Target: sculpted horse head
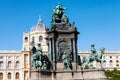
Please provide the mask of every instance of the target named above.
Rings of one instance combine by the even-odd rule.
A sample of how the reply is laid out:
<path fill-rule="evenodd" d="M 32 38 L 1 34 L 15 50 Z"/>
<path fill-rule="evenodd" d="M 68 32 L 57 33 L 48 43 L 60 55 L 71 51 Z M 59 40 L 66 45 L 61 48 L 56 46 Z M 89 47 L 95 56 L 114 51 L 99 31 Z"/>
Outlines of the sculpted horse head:
<path fill-rule="evenodd" d="M 96 57 L 100 57 L 101 60 L 102 58 L 102 54 L 104 54 L 105 48 L 103 46 L 102 49 L 101 47 L 97 53 L 99 55 Z"/>

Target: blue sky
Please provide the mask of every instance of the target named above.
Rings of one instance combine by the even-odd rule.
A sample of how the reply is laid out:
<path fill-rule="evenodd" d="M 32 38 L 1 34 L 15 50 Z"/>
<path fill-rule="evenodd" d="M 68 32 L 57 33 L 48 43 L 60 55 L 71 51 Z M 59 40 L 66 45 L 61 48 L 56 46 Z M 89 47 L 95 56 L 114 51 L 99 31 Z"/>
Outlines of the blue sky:
<path fill-rule="evenodd" d="M 105 47 L 107 51 L 108 50 L 120 50 L 120 5 L 120 0 L 0 0 L 0 45 L 0 50 L 21 50 L 22 48 L 22 40 L 23 32 L 29 32 L 31 27 L 37 23 L 38 17 L 39 15 L 42 16 L 43 23 L 46 24 L 49 28 L 52 14 L 51 12 L 52 8 L 56 6 L 58 2 L 61 2 L 63 6 L 69 8 L 64 12 L 68 15 L 70 22 L 75 22 L 77 28 L 80 33 L 80 34 L 78 37 L 78 50 L 89 50 L 90 48 L 90 44 L 94 43 L 97 50 L 100 47 Z"/>

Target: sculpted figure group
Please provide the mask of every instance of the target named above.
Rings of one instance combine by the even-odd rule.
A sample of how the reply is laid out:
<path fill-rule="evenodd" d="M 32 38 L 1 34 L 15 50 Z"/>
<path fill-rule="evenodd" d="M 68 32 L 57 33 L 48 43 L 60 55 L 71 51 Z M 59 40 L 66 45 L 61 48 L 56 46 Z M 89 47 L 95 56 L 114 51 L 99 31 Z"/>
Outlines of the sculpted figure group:
<path fill-rule="evenodd" d="M 30 49 L 32 53 L 31 59 L 32 67 L 37 69 L 37 68 L 41 69 L 45 69 L 46 70 L 50 69 L 51 64 L 49 59 L 47 55 L 43 54 L 41 44 L 39 44 L 38 43 L 37 48 L 33 45 L 35 44 L 31 44 L 30 47 Z M 92 44 L 90 50 L 91 48 L 91 54 L 86 55 L 81 59 L 83 60 L 79 59 L 80 63 L 80 64 L 83 68 L 83 65 L 85 62 L 87 67 L 88 65 L 88 68 L 92 68 L 90 66 L 90 62 L 95 61 L 100 62 L 102 69 L 103 67 L 102 54 L 104 54 L 104 52 L 105 48 L 100 48 L 97 52 L 95 48 L 94 49 L 94 44 Z M 60 58 L 62 59 L 59 61 L 62 61 L 64 66 L 64 68 L 62 69 L 67 70 L 72 70 L 72 66 L 71 59 L 70 54 L 71 56 L 71 51 L 69 50 L 60 50 L 63 52 L 59 54 L 62 54 Z"/>
<path fill-rule="evenodd" d="M 71 52 L 69 51 L 64 51 L 63 55 L 62 56 L 62 60 L 64 67 L 63 69 L 66 70 L 72 70 L 71 57 L 70 59 Z"/>
<path fill-rule="evenodd" d="M 91 54 L 90 54 L 83 56 L 83 58 L 81 64 L 82 66 L 85 62 L 87 67 L 88 65 L 88 68 L 91 68 L 90 63 L 90 62 L 95 61 L 99 62 L 102 68 L 103 68 L 103 66 L 102 55 L 104 54 L 105 48 L 100 48 L 97 52 L 95 48 L 94 49 L 94 44 L 92 44 L 90 50 L 91 48 Z"/>
<path fill-rule="evenodd" d="M 31 43 L 30 47 L 31 53 L 32 51 L 31 61 L 32 67 L 36 69 L 38 68 L 41 69 L 46 69 L 46 70 L 50 69 L 50 66 L 51 64 L 48 57 L 46 56 L 48 55 L 43 54 L 41 44 L 38 44 L 36 49 L 36 47 L 35 47 L 33 43 Z"/>
<path fill-rule="evenodd" d="M 66 14 L 64 14 L 63 10 L 65 10 L 67 9 L 63 7 L 60 2 L 59 2 L 57 6 L 54 8 L 53 7 L 52 14 L 52 23 L 60 23 L 65 24 L 69 23 L 69 22 L 68 18 Z"/>

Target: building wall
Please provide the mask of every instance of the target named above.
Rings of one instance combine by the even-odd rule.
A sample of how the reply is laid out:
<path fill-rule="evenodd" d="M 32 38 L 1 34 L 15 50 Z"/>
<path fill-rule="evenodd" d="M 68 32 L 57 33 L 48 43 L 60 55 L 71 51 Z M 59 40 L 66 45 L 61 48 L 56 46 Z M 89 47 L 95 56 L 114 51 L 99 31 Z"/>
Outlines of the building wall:
<path fill-rule="evenodd" d="M 0 80 L 25 80 L 29 80 L 30 72 L 30 51 L 0 51 L 0 77 L 1 79 Z M 103 54 L 103 63 L 104 61 L 103 65 L 105 69 L 112 69 L 116 67 L 116 68 L 120 69 L 120 51 L 105 51 L 105 54 Z M 78 53 L 80 56 L 82 60 L 83 56 L 87 55 L 91 52 L 89 51 L 79 51 Z M 94 66 L 93 67 L 99 68 L 99 63 L 96 63 L 95 61 L 90 64 Z M 9 74 L 11 74 L 11 79 L 8 79 L 8 77 L 10 78 Z M 16 79 L 17 75 L 18 74 L 19 74 L 18 79 Z M 1 77 L 1 74 L 3 74 L 3 79 Z"/>
<path fill-rule="evenodd" d="M 22 63 L 22 58 L 21 51 L 0 51 L 0 74 L 3 74 L 3 77 L 2 75 L 3 79 L 1 78 L 1 80 L 14 80 L 18 80 L 19 77 L 19 80 L 22 80 L 22 65 L 21 67 Z M 17 79 L 16 77 L 17 74 Z"/>

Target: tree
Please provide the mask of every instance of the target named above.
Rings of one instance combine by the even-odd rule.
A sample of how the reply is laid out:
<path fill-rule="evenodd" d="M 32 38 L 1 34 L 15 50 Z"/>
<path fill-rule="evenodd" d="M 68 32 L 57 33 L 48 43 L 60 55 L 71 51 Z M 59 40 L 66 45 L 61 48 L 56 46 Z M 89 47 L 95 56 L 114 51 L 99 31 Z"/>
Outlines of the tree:
<path fill-rule="evenodd" d="M 120 71 L 118 70 L 117 69 L 117 68 L 112 69 L 114 70 L 106 70 L 105 73 L 108 78 L 108 80 L 120 80 Z"/>

